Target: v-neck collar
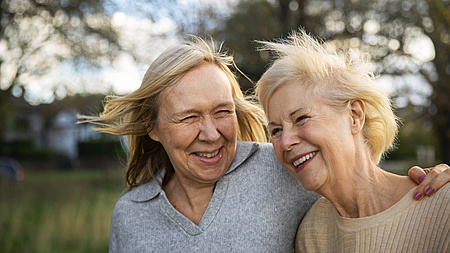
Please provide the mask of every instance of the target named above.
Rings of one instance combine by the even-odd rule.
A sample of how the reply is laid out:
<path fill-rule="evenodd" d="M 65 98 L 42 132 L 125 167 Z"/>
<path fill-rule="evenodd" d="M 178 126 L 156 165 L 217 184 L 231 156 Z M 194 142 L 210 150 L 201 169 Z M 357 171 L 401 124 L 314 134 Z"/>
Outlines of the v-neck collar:
<path fill-rule="evenodd" d="M 160 194 L 163 190 L 156 180 L 152 180 L 136 188 L 129 192 L 131 200 L 138 202 L 143 202 L 148 201 L 154 198 Z M 259 144 L 255 142 L 247 142 L 237 141 L 236 153 L 232 163 L 229 168 L 225 174 L 226 175 L 233 171 L 253 154 L 257 150 L 259 149 Z M 159 182 L 162 182 L 163 177 L 165 174 L 164 168 L 156 177 Z M 218 181 L 219 183 L 223 178 Z"/>
<path fill-rule="evenodd" d="M 203 233 L 209 226 L 214 219 L 220 209 L 220 208 L 227 193 L 228 185 L 228 178 L 223 178 L 217 182 L 213 195 L 201 220 L 198 225 L 197 225 L 180 213 L 172 206 L 167 197 L 164 191 L 161 191 L 160 195 L 157 201 L 161 208 L 166 214 L 169 217 L 189 234 L 192 235 L 197 235 Z"/>
<path fill-rule="evenodd" d="M 129 194 L 132 201 L 139 202 L 145 202 L 153 200 L 157 203 L 166 214 L 169 217 L 189 234 L 192 235 L 197 235 L 203 233 L 209 226 L 217 214 L 227 194 L 229 180 L 227 176 L 252 155 L 255 151 L 259 149 L 259 144 L 254 142 L 243 142 L 237 141 L 236 154 L 230 167 L 225 174 L 216 184 L 213 195 L 199 224 L 197 225 L 176 210 L 169 201 L 165 193 L 157 182 L 153 180 L 132 190 Z M 160 182 L 164 175 L 164 169 L 157 177 Z"/>

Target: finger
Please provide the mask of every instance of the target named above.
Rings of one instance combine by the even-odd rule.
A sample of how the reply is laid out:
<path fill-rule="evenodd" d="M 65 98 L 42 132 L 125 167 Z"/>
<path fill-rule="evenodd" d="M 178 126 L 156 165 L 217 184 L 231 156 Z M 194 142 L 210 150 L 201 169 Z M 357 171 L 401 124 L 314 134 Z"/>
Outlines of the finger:
<path fill-rule="evenodd" d="M 426 175 L 425 171 L 420 167 L 418 166 L 413 166 L 408 172 L 408 176 L 412 179 L 418 184 L 419 184 L 425 179 Z"/>
<path fill-rule="evenodd" d="M 433 170 L 427 175 L 429 182 L 425 187 L 425 193 L 427 196 L 431 196 L 432 194 L 438 190 L 447 183 L 450 182 L 450 168 L 449 166 L 444 164 L 440 164 L 440 165 L 435 166 Z"/>
<path fill-rule="evenodd" d="M 408 172 L 408 176 L 412 179 L 418 184 L 419 184 L 414 191 L 413 194 L 414 199 L 419 200 L 425 195 L 425 189 L 427 185 L 422 183 L 426 178 L 426 174 L 424 170 L 418 166 L 413 166 Z M 432 181 L 428 180 L 428 183 Z"/>

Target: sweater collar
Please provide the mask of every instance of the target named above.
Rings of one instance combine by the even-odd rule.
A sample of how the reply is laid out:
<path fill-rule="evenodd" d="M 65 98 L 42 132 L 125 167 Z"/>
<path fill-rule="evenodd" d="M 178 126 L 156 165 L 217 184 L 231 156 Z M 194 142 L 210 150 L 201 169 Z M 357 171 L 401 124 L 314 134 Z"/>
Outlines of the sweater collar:
<path fill-rule="evenodd" d="M 156 180 L 152 180 L 136 188 L 129 192 L 131 200 L 138 202 L 143 202 L 148 201 L 156 197 L 161 193 L 162 189 Z M 238 141 L 236 148 L 236 153 L 232 163 L 227 171 L 225 175 L 229 174 L 255 153 L 259 148 L 259 144 L 255 142 L 246 142 Z M 165 172 L 163 169 L 157 176 L 158 181 L 161 182 Z"/>

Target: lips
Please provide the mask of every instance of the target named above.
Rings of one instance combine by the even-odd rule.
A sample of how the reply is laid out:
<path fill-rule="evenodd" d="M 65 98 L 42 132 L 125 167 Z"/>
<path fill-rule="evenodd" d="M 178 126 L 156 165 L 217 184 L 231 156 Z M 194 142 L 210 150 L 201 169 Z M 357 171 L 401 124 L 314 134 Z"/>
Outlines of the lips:
<path fill-rule="evenodd" d="M 223 154 L 223 147 L 220 147 L 211 151 L 207 150 L 194 152 L 191 154 L 194 155 L 199 159 L 205 162 L 213 162 L 213 160 L 216 160 L 221 158 Z"/>
<path fill-rule="evenodd" d="M 220 149 L 215 150 L 217 151 L 209 152 L 196 152 L 195 154 L 200 157 L 208 158 L 212 158 L 216 156 L 220 151 Z"/>
<path fill-rule="evenodd" d="M 318 152 L 317 150 L 306 154 L 303 154 L 299 157 L 294 158 L 296 159 L 291 160 L 291 165 L 292 163 L 295 168 L 296 166 L 296 172 L 298 172 L 301 170 L 315 157 Z"/>
<path fill-rule="evenodd" d="M 204 164 L 213 165 L 217 164 L 218 163 L 222 160 L 223 154 L 223 147 L 220 148 L 215 150 L 216 151 L 206 152 L 196 152 L 192 153 L 196 158 L 196 159 Z"/>

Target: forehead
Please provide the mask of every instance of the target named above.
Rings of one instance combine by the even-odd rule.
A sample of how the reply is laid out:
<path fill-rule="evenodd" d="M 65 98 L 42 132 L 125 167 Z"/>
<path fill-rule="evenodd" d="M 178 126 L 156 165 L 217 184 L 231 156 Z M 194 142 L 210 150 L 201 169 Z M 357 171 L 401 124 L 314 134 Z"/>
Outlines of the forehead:
<path fill-rule="evenodd" d="M 304 81 L 291 80 L 278 86 L 270 96 L 268 100 L 268 105 L 273 104 L 273 100 L 286 98 L 286 102 L 300 102 L 313 99 L 316 97 L 316 93 L 317 87 L 314 87 L 314 85 Z"/>
<path fill-rule="evenodd" d="M 303 82 L 289 81 L 284 84 L 279 86 L 273 93 L 270 97 L 268 101 L 268 106 L 267 115 L 270 120 L 279 117 L 290 116 L 290 114 L 298 110 L 310 110 L 317 103 L 321 101 L 317 96 L 314 91 L 314 87 Z"/>
<path fill-rule="evenodd" d="M 213 106 L 215 104 L 228 102 L 229 103 L 233 103 L 232 91 L 231 84 L 226 74 L 218 66 L 211 64 L 204 64 L 189 71 L 176 83 L 172 86 L 165 89 L 161 94 L 161 106 L 167 106 L 174 110 L 188 107 Z"/>

